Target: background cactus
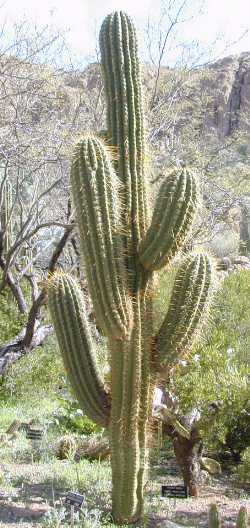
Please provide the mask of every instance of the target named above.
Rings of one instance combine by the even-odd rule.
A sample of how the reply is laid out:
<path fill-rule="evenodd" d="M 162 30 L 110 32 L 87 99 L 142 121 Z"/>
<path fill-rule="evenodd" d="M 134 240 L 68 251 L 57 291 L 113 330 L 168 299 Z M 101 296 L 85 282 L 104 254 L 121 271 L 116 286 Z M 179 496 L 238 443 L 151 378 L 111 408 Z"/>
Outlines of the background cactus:
<path fill-rule="evenodd" d="M 71 187 L 84 264 L 98 325 L 108 341 L 110 351 L 111 389 L 108 395 L 95 361 L 95 351 L 86 319 L 80 290 L 75 280 L 66 274 L 54 274 L 48 284 L 48 302 L 66 368 L 78 398 L 87 414 L 98 423 L 109 428 L 113 485 L 112 498 L 114 519 L 119 524 L 132 523 L 141 518 L 143 510 L 143 494 L 148 464 L 149 432 L 153 394 L 156 385 L 168 369 L 192 343 L 194 336 L 207 313 L 213 288 L 213 268 L 211 258 L 203 254 L 187 256 L 180 266 L 169 310 L 157 337 L 153 332 L 153 318 L 152 303 L 154 292 L 153 272 L 169 263 L 187 240 L 198 204 L 198 188 L 196 178 L 190 170 L 176 171 L 161 185 L 151 225 L 148 220 L 148 211 L 145 170 L 144 120 L 140 73 L 135 30 L 129 17 L 124 12 L 115 12 L 105 18 L 100 33 L 100 46 L 107 101 L 107 131 L 104 140 L 89 136 L 82 139 L 75 149 L 71 173 Z"/>
<path fill-rule="evenodd" d="M 218 505 L 213 504 L 210 508 L 208 518 L 208 528 L 220 528 L 221 526 L 221 520 L 219 510 L 217 506 Z M 243 506 L 242 506 L 239 511 L 237 518 L 236 524 L 236 528 L 247 528 L 248 524 L 248 520 L 247 509 Z"/>
<path fill-rule="evenodd" d="M 212 504 L 209 510 L 208 523 L 208 528 L 219 528 L 221 527 L 221 523 L 219 511 L 217 505 L 213 504 Z"/>
<path fill-rule="evenodd" d="M 247 511 L 246 507 L 242 506 L 239 511 L 236 524 L 236 528 L 247 528 L 248 524 L 248 518 Z"/>

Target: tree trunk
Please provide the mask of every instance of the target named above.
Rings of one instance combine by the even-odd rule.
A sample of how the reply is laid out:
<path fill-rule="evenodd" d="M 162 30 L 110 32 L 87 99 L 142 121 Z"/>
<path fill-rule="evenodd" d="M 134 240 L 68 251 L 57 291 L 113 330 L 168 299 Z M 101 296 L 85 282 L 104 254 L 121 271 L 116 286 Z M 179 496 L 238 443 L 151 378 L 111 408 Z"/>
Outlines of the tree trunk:
<path fill-rule="evenodd" d="M 197 438 L 192 438 L 188 439 L 176 434 L 173 439 L 173 444 L 175 455 L 183 476 L 184 482 L 188 489 L 189 496 L 194 497 L 199 497 L 199 479 L 201 467 L 200 466 L 200 459 L 201 453 L 199 448 L 201 444 Z"/>
<path fill-rule="evenodd" d="M 9 270 L 6 274 L 6 283 L 10 289 L 17 303 L 18 308 L 20 313 L 23 314 L 27 313 L 28 310 L 25 298 L 22 289 L 10 271 Z M 4 259 L 0 256 L 0 267 L 4 272 L 5 270 L 5 263 Z"/>

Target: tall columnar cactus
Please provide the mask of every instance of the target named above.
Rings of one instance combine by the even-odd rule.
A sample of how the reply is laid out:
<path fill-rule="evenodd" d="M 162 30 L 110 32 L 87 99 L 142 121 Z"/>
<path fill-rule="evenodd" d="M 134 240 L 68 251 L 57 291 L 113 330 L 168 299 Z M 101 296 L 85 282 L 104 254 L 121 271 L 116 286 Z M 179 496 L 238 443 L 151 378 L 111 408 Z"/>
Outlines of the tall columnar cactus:
<path fill-rule="evenodd" d="M 153 277 L 154 271 L 170 263 L 186 242 L 190 232 L 199 199 L 197 179 L 190 170 L 182 169 L 174 172 L 161 186 L 150 225 L 149 223 L 146 185 L 143 102 L 135 29 L 129 17 L 122 12 L 115 12 L 104 19 L 100 35 L 100 46 L 107 101 L 107 132 L 104 140 L 89 136 L 82 139 L 74 150 L 71 173 L 71 188 L 83 259 L 98 326 L 108 341 L 110 351 L 111 389 L 107 391 L 95 360 L 95 351 L 87 321 L 81 292 L 75 280 L 66 274 L 56 273 L 48 282 L 48 297 L 51 314 L 66 368 L 77 396 L 89 418 L 108 428 L 110 436 L 113 488 L 112 497 L 114 518 L 117 523 L 132 523 L 141 517 L 143 510 L 143 493 L 147 471 L 150 422 L 154 389 L 158 381 L 191 345 L 207 312 L 210 302 L 214 273 L 211 258 L 203 254 L 195 254 L 185 257 L 178 271 L 169 310 L 157 336 L 153 332 L 153 299 L 155 291 Z"/>

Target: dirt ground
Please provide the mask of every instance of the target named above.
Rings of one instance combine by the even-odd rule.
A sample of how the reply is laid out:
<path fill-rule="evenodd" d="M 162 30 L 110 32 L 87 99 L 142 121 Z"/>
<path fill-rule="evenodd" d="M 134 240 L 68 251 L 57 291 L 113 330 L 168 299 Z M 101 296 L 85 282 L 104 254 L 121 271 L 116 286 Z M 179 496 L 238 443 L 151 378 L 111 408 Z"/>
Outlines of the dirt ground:
<path fill-rule="evenodd" d="M 148 503 L 148 510 L 151 511 L 150 519 L 146 524 L 148 528 L 155 527 L 163 528 L 171 525 L 166 522 L 169 520 L 186 526 L 199 527 L 207 527 L 207 513 L 210 504 L 214 503 L 218 504 L 223 520 L 222 524 L 223 528 L 229 528 L 235 526 L 236 515 L 242 505 L 246 506 L 250 515 L 250 490 L 236 487 L 231 476 L 225 472 L 203 485 L 199 499 L 167 499 L 161 498 L 161 484 L 180 484 L 179 476 L 175 469 L 160 466 L 158 475 L 156 466 L 153 471 L 153 479 L 149 482 L 147 491 Z M 9 477 L 11 484 L 11 492 L 6 489 L 0 487 L 0 528 L 35 528 L 41 525 L 43 515 L 52 507 L 53 503 L 57 505 L 63 504 L 66 489 L 61 489 L 50 482 L 43 481 L 41 477 L 42 470 L 41 465 L 15 464 L 8 464 L 2 463 L 1 468 Z"/>

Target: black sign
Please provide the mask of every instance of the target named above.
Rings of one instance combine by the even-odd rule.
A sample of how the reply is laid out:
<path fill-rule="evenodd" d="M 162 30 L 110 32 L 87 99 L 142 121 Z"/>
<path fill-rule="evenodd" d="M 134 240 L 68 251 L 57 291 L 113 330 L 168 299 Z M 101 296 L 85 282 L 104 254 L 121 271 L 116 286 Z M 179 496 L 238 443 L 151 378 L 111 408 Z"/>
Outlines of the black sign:
<path fill-rule="evenodd" d="M 76 508 L 76 509 L 80 509 L 82 506 L 84 498 L 83 495 L 76 493 L 72 492 L 68 492 L 65 499 L 65 503 Z"/>
<path fill-rule="evenodd" d="M 41 441 L 43 436 L 43 430 L 39 429 L 34 429 L 29 428 L 26 432 L 26 438 L 32 440 Z"/>
<path fill-rule="evenodd" d="M 162 496 L 168 498 L 188 498 L 188 491 L 186 486 L 179 485 L 175 486 L 169 486 L 163 485 L 162 488 Z"/>

